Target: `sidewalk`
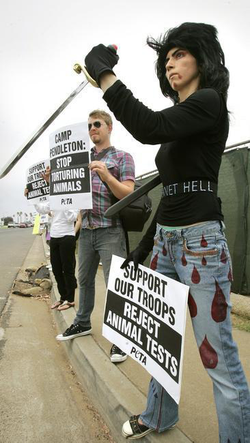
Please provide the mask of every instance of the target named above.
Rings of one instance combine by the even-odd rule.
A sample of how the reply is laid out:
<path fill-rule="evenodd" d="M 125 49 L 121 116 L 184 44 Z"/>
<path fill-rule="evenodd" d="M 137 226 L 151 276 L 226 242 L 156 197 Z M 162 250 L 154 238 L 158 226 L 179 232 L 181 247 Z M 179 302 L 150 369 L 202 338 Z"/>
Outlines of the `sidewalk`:
<path fill-rule="evenodd" d="M 51 316 L 50 303 L 44 290 L 43 295 L 31 297 L 20 296 L 11 294 L 0 317 L 0 363 L 0 443 L 77 443 L 81 442 L 90 443 L 114 443 L 110 436 L 106 425 L 81 387 L 64 351 L 60 344 L 55 340 L 56 328 Z M 24 270 L 31 267 L 39 267 L 45 260 L 43 253 L 43 245 L 40 237 L 32 236 L 33 244 L 27 252 L 22 265 L 17 274 L 16 280 L 26 279 L 27 275 Z M 3 279 L 3 270 L 1 275 Z"/>
<path fill-rule="evenodd" d="M 109 427 L 116 443 L 127 441 L 121 436 L 121 427 L 130 415 L 140 413 L 145 409 L 148 384 L 150 376 L 140 365 L 130 358 L 124 362 L 116 365 L 112 364 L 109 359 L 110 344 L 101 334 L 103 311 L 106 291 L 101 267 L 99 267 L 96 282 L 96 296 L 95 307 L 92 317 L 92 327 L 93 331 L 91 336 L 81 337 L 61 343 L 64 348 L 79 379 Z M 182 391 L 180 406 L 180 419 L 177 425 L 173 430 L 161 434 L 153 433 L 144 438 L 142 442 L 159 443 L 214 443 L 218 442 L 218 428 L 215 407 L 213 399 L 212 384 L 201 363 L 199 353 L 194 338 L 190 318 L 188 314 L 184 354 L 184 361 Z M 248 380 L 250 383 L 250 361 L 249 342 L 250 334 L 244 331 L 234 330 L 234 338 L 238 345 L 241 359 Z M 59 332 L 63 332 L 73 321 L 75 314 L 74 308 L 63 312 L 53 311 L 53 315 Z M 52 272 L 53 288 L 51 295 L 52 301 L 60 299 Z M 250 302 L 249 297 L 243 297 L 248 310 Z M 78 294 L 76 290 L 76 310 L 78 306 Z M 46 251 L 47 247 L 43 238 L 43 245 Z M 234 295 L 233 298 L 237 300 L 240 296 Z"/>

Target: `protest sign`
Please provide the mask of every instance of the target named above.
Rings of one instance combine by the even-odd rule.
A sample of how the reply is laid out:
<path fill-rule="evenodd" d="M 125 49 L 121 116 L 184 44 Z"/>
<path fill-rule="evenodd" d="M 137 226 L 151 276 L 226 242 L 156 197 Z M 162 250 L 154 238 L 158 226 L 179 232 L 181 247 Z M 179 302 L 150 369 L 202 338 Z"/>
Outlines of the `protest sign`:
<path fill-rule="evenodd" d="M 33 229 L 32 234 L 33 234 L 37 235 L 42 233 L 42 231 L 45 226 L 45 224 L 48 224 L 48 214 L 37 214 L 35 217 Z"/>
<path fill-rule="evenodd" d="M 77 124 L 69 125 L 62 128 L 58 129 L 51 134 L 49 139 L 51 172 L 50 177 L 50 205 L 51 209 L 65 210 L 66 209 L 92 209 L 91 178 L 88 166 L 90 161 L 89 144 L 89 139 L 87 122 L 83 122 Z"/>
<path fill-rule="evenodd" d="M 187 303 L 189 287 L 141 265 L 135 270 L 132 262 L 124 269 L 119 268 L 125 259 L 113 255 L 110 271 L 106 299 L 106 304 L 104 313 L 103 334 L 110 342 L 115 344 L 144 367 L 164 388 L 178 404 L 180 396 L 183 356 Z"/>
<path fill-rule="evenodd" d="M 40 234 L 40 221 L 41 217 L 38 213 L 35 217 L 33 229 L 32 234 L 36 235 Z"/>
<path fill-rule="evenodd" d="M 45 172 L 47 166 L 49 166 L 49 160 L 47 159 L 34 164 L 27 170 L 27 184 L 26 186 L 28 190 L 27 196 L 28 204 L 31 205 L 39 203 L 45 201 L 49 199 L 49 186 L 47 182 L 43 179 L 41 174 Z"/>

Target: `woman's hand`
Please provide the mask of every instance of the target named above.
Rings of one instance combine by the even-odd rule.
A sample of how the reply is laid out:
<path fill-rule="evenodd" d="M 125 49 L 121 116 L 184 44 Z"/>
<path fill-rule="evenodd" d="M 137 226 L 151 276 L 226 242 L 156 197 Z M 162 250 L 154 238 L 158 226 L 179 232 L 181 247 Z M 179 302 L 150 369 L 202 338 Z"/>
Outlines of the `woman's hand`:
<path fill-rule="evenodd" d="M 118 63 L 119 57 L 116 52 L 116 48 L 113 46 L 104 46 L 102 43 L 97 46 L 93 47 L 91 51 L 88 54 L 85 59 L 85 66 L 87 70 L 90 75 L 98 84 L 100 87 L 100 78 L 102 74 L 107 73 L 111 73 L 114 75 L 113 71 L 113 67 Z"/>
<path fill-rule="evenodd" d="M 129 253 L 129 254 L 123 263 L 122 262 L 121 269 L 127 268 L 126 267 L 128 266 L 129 262 L 133 262 L 135 270 L 136 272 L 139 264 L 143 264 L 144 260 L 145 261 L 149 254 L 152 248 L 149 249 L 149 250 L 140 245 L 138 245 L 138 247 L 136 249 Z"/>

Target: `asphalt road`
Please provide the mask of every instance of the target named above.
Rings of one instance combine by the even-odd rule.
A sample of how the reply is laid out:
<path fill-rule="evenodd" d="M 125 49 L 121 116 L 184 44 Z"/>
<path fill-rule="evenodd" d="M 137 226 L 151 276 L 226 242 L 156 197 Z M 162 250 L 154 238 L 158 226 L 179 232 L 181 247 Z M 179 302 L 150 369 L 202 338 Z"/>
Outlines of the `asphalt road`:
<path fill-rule="evenodd" d="M 80 384 L 71 367 L 62 346 L 54 339 L 57 333 L 50 307 L 50 300 L 44 298 L 24 297 L 12 294 L 7 299 L 7 292 L 11 287 L 17 273 L 17 279 L 23 278 L 23 270 L 31 265 L 38 266 L 44 258 L 40 239 L 32 236 L 32 231 L 28 229 L 10 229 L 0 233 L 1 260 L 0 277 L 0 283 L 1 293 L 7 300 L 0 318 L 0 443 L 79 443 L 114 443 L 107 427 Z"/>

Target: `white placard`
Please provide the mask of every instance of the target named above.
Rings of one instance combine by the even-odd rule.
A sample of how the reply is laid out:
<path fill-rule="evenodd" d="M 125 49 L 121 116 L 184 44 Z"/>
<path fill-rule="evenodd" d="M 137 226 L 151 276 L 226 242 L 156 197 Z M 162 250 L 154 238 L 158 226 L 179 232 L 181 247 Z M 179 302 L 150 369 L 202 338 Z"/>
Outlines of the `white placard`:
<path fill-rule="evenodd" d="M 50 189 L 49 184 L 42 178 L 41 174 L 45 172 L 46 169 L 49 165 L 49 159 L 46 159 L 34 164 L 28 168 L 27 173 L 27 184 L 26 186 L 28 190 L 27 198 L 29 206 L 40 203 L 49 199 L 49 195 Z"/>
<path fill-rule="evenodd" d="M 50 177 L 50 206 L 52 210 L 55 209 L 61 210 L 68 209 L 92 209 L 92 190 L 91 175 L 88 166 L 90 162 L 89 137 L 88 132 L 87 121 L 75 124 L 66 126 L 58 129 L 51 134 L 49 139 L 51 172 Z"/>
<path fill-rule="evenodd" d="M 110 342 L 115 344 L 127 354 L 143 366 L 164 388 L 175 401 L 179 404 L 181 385 L 186 316 L 189 287 L 139 264 L 138 271 L 135 271 L 132 261 L 125 270 L 120 268 L 125 259 L 113 255 L 109 277 L 104 314 L 103 334 Z"/>

